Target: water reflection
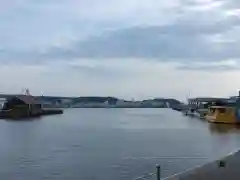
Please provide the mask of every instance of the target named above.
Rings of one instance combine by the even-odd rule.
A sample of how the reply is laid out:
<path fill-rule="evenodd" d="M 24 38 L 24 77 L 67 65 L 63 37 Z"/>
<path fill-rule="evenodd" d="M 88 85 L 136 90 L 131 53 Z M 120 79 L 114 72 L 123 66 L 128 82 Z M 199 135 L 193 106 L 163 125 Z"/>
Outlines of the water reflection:
<path fill-rule="evenodd" d="M 232 131 L 240 133 L 240 125 L 230 124 L 221 124 L 209 123 L 209 129 L 212 134 L 216 134 L 214 133 L 219 134 L 220 132 L 220 134 L 232 132 Z"/>
<path fill-rule="evenodd" d="M 35 117 L 23 118 L 19 119 L 21 120 L 17 119 L 2 119 L 8 122 L 12 122 L 11 123 L 15 122 L 19 123 L 27 121 L 35 121 L 40 120 L 43 118 L 41 116 Z"/>

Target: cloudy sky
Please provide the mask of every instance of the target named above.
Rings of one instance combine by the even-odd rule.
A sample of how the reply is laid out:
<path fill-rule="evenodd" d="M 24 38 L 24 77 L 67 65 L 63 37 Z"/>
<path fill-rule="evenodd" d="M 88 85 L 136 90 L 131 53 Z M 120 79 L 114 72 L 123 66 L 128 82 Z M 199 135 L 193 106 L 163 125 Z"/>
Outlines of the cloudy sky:
<path fill-rule="evenodd" d="M 225 96 L 236 95 L 240 85 L 240 0 L 120 0 L 8 0 L 10 1 L 0 0 L 0 73 L 1 77 L 0 84 L 0 93 L 20 93 L 24 87 L 28 87 L 32 94 L 38 94 L 42 92 L 46 95 L 80 96 L 97 95 L 104 96 L 109 95 L 128 99 L 133 98 L 139 99 L 157 97 L 171 97 L 184 99 L 188 96 Z"/>

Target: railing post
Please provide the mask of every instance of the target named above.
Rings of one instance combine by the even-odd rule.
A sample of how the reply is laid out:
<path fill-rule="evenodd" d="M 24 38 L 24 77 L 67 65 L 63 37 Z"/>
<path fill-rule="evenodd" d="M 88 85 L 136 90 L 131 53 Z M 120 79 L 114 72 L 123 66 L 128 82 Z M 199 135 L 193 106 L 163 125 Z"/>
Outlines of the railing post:
<path fill-rule="evenodd" d="M 219 167 L 222 168 L 226 166 L 226 162 L 224 160 L 220 160 L 219 163 Z"/>
<path fill-rule="evenodd" d="M 156 165 L 157 173 L 156 171 L 156 176 L 157 180 L 160 180 L 160 172 L 161 168 L 160 170 L 160 165 Z"/>

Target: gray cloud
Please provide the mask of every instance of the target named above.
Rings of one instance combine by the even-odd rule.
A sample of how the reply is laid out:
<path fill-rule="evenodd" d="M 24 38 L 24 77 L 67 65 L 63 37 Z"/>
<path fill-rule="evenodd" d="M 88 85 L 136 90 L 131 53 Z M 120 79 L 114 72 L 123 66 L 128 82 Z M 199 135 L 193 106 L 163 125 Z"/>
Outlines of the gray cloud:
<path fill-rule="evenodd" d="M 76 57 L 101 58 L 128 57 L 151 58 L 157 58 L 175 60 L 186 60 L 190 61 L 195 60 L 210 60 L 208 59 L 216 60 L 228 58 L 238 58 L 240 55 L 237 46 L 240 42 L 231 42 L 221 43 L 220 46 L 221 51 L 219 51 L 219 43 L 212 42 L 207 38 L 219 34 L 223 34 L 240 24 L 240 21 L 237 17 L 233 16 L 220 21 L 214 21 L 209 24 L 200 23 L 192 21 L 187 21 L 181 20 L 169 25 L 164 26 L 132 27 L 133 28 L 120 29 L 116 31 L 110 32 L 98 37 L 90 38 L 88 40 L 75 43 L 69 49 L 54 48 L 44 55 L 52 57 L 50 58 L 58 57 L 65 57 L 69 58 Z"/>
<path fill-rule="evenodd" d="M 238 79 L 239 75 L 238 61 L 240 54 L 239 50 L 240 44 L 240 26 L 238 9 L 240 5 L 238 0 L 167 0 L 163 1 L 157 0 L 65 0 L 42 1 L 30 0 L 15 0 L 1 3 L 0 28 L 0 75 L 4 78 L 0 82 L 2 92 L 17 93 L 23 87 L 29 87 L 34 95 L 42 91 L 46 94 L 73 95 L 80 96 L 97 95 L 111 95 L 132 98 L 167 96 L 173 96 L 185 98 L 186 92 L 192 91 L 195 96 L 228 96 L 239 87 Z M 234 59 L 235 63 L 224 62 L 229 59 Z M 201 89 L 210 85 L 216 88 L 210 88 Z M 180 76 L 183 81 L 178 81 Z M 219 59 L 224 61 L 218 63 Z M 164 61 L 174 61 L 169 63 Z M 215 81 L 217 77 L 220 81 Z"/>
<path fill-rule="evenodd" d="M 217 0 L 211 2 L 219 5 L 208 10 L 210 4 L 199 1 L 181 1 L 181 6 L 177 6 L 179 10 L 173 8 L 175 16 L 175 21 L 170 21 L 166 24 L 150 26 L 146 26 L 142 25 L 123 28 L 113 31 L 108 31 L 101 35 L 88 38 L 87 40 L 72 43 L 70 47 L 66 48 L 56 47 L 58 48 L 52 48 L 46 53 L 42 57 L 55 59 L 64 58 L 127 58 L 131 57 L 146 58 L 156 58 L 165 60 L 182 61 L 206 61 L 211 60 L 215 61 L 223 59 L 235 58 L 239 58 L 240 54 L 238 48 L 240 44 L 239 41 L 233 41 L 229 42 L 226 34 L 233 29 L 240 26 L 240 20 L 238 16 L 232 15 L 227 15 L 227 12 L 235 10 L 237 7 L 233 9 L 232 4 L 237 5 L 237 1 L 221 1 Z M 217 35 L 222 36 L 226 41 L 217 42 L 210 40 Z"/>
<path fill-rule="evenodd" d="M 51 47 L 43 52 L 37 50 L 25 52 L 11 50 L 0 53 L 0 60 L 3 61 L 7 59 L 11 59 L 11 61 L 35 62 L 41 62 L 63 60 L 70 60 L 76 58 L 128 58 L 132 57 L 143 58 L 153 58 L 161 60 L 183 61 L 207 61 L 211 60 L 215 61 L 219 60 L 232 58 L 237 59 L 240 55 L 238 48 L 240 44 L 238 40 L 232 41 L 228 41 L 229 31 L 235 28 L 235 35 L 240 38 L 239 34 L 240 20 L 238 16 L 234 15 L 227 15 L 226 12 L 235 10 L 238 6 L 238 1 L 223 1 L 218 0 L 206 2 L 202 1 L 177 1 L 173 0 L 166 3 L 158 3 L 156 0 L 151 3 L 142 0 L 138 2 L 139 7 L 139 11 L 151 9 L 156 10 L 155 6 L 165 13 L 153 13 L 155 18 L 157 16 L 160 22 L 164 22 L 163 19 L 167 19 L 167 23 L 151 25 L 142 24 L 135 26 L 128 26 L 128 28 L 120 28 L 110 31 L 106 31 L 102 34 L 79 40 L 75 39 L 67 46 L 60 43 L 59 46 Z M 63 7 L 69 7 L 83 5 L 88 9 L 91 3 L 82 4 L 82 1 L 70 1 L 69 5 L 67 1 L 63 1 L 59 6 L 54 6 L 55 1 L 48 5 L 44 1 L 39 4 L 33 4 L 27 7 L 28 12 L 32 12 L 32 9 L 50 14 L 52 7 L 58 16 L 61 12 L 70 12 Z M 114 22 L 114 14 L 120 14 L 115 21 L 121 22 L 119 16 L 125 14 L 121 19 L 126 21 L 125 15 L 129 17 L 129 24 L 134 24 L 133 15 L 129 10 L 133 10 L 135 1 L 131 1 L 121 4 L 121 8 L 126 6 L 125 11 L 114 11 L 111 22 Z M 106 10 L 108 7 L 102 6 L 96 7 L 98 13 L 105 12 L 111 12 L 110 9 Z M 67 19 L 77 14 L 74 10 L 74 13 L 67 16 L 64 22 L 77 22 L 75 17 L 74 21 Z M 220 36 L 226 41 L 217 41 L 211 40 L 216 36 Z M 90 11 L 86 11 L 79 15 L 90 16 Z M 210 7 L 213 3 L 218 3 L 216 7 Z M 57 24 L 61 24 L 60 18 L 58 18 Z M 109 17 L 104 22 L 110 22 Z M 111 3 L 115 4 L 116 0 L 112 0 Z M 144 5 L 149 5 L 147 9 Z M 100 21 L 102 22 L 104 14 Z M 37 19 L 43 20 L 43 17 Z M 54 15 L 51 19 L 56 18 Z M 46 34 L 47 30 L 42 34 Z M 53 28 L 51 32 L 55 31 Z M 69 33 L 72 31 L 66 31 Z"/>
<path fill-rule="evenodd" d="M 180 65 L 176 67 L 176 69 L 181 70 L 188 70 L 193 71 L 191 70 L 197 71 L 195 70 L 200 71 L 205 71 L 209 72 L 209 71 L 213 72 L 218 71 L 233 71 L 238 70 L 236 71 L 240 70 L 240 67 L 238 66 L 226 65 L 222 64 L 216 65 L 207 64 L 203 65 L 195 64 L 190 64 L 186 65 Z"/>

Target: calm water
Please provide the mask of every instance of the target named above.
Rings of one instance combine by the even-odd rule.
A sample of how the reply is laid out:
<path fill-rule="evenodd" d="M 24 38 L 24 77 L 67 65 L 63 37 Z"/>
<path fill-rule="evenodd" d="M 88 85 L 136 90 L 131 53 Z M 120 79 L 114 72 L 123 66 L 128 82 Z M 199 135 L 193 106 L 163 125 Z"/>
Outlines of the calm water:
<path fill-rule="evenodd" d="M 15 122 L 0 120 L 0 179 L 23 180 L 51 180 L 126 180 L 130 180 L 143 174 L 149 172 L 154 172 L 156 163 L 162 165 L 162 172 L 164 176 L 198 165 L 219 157 L 236 150 L 240 147 L 240 130 L 232 126 L 216 126 L 200 120 L 186 117 L 175 111 L 163 109 L 69 109 L 62 115 L 50 116 L 30 121 Z"/>

